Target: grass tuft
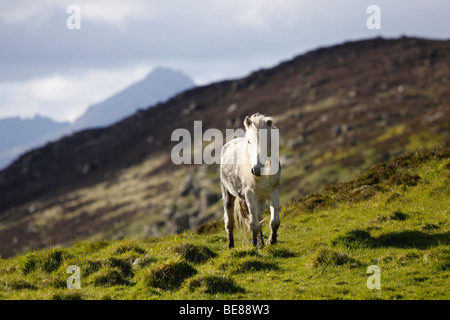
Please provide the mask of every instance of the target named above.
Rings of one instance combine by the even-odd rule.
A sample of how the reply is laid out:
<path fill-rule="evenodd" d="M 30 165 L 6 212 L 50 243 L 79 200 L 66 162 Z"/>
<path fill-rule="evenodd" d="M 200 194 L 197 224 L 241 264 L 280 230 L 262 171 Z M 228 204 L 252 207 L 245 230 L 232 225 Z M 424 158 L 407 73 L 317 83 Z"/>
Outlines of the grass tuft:
<path fill-rule="evenodd" d="M 118 247 L 114 249 L 114 255 L 127 253 L 131 252 L 134 252 L 138 254 L 145 254 L 146 252 L 147 251 L 140 246 L 135 244 L 125 243 L 124 244 L 120 244 Z"/>
<path fill-rule="evenodd" d="M 52 248 L 37 253 L 31 252 L 22 257 L 19 262 L 19 268 L 24 274 L 28 274 L 33 272 L 39 269 L 40 270 L 46 273 L 51 273 L 59 268 L 64 260 L 64 250 L 57 248 Z"/>
<path fill-rule="evenodd" d="M 64 260 L 64 251 L 61 249 L 50 249 L 42 258 L 41 262 L 43 271 L 47 273 L 50 273 L 58 269 Z"/>
<path fill-rule="evenodd" d="M 338 251 L 326 248 L 322 248 L 314 257 L 312 262 L 312 266 L 316 268 L 324 266 L 330 266 L 334 267 L 339 266 L 344 266 L 357 267 L 361 265 L 360 262 L 341 251 Z"/>
<path fill-rule="evenodd" d="M 245 292 L 245 289 L 236 284 L 236 282 L 230 277 L 224 276 L 206 275 L 208 276 L 203 276 L 192 279 L 188 284 L 188 291 L 198 291 L 210 294 L 227 293 L 231 294 L 236 293 L 241 293 Z"/>
<path fill-rule="evenodd" d="M 368 248 L 373 246 L 372 238 L 369 232 L 362 230 L 355 230 L 347 232 L 343 235 L 338 236 L 334 238 L 331 242 L 332 246 L 343 246 L 350 249 L 357 248 Z"/>
<path fill-rule="evenodd" d="M 188 263 L 184 261 L 174 260 L 172 261 L 168 261 L 153 268 L 145 275 L 144 282 L 149 286 L 159 288 L 166 290 L 172 290 L 180 287 L 184 280 L 196 274 L 197 274 L 197 270 Z"/>
<path fill-rule="evenodd" d="M 64 292 L 56 293 L 52 295 L 51 300 L 82 300 L 82 296 L 81 293 L 74 291 L 70 291 L 68 292 Z"/>
<path fill-rule="evenodd" d="M 98 286 L 115 286 L 130 285 L 130 281 L 126 278 L 120 270 L 108 268 L 103 268 L 98 272 L 94 275 L 93 285 Z"/>
<path fill-rule="evenodd" d="M 36 270 L 38 266 L 38 261 L 35 253 L 31 252 L 29 253 L 28 253 L 19 260 L 19 268 L 22 272 L 22 273 L 26 275 Z"/>
<path fill-rule="evenodd" d="M 394 211 L 390 216 L 389 218 L 392 220 L 403 221 L 407 219 L 408 217 L 408 215 L 399 211 Z"/>
<path fill-rule="evenodd" d="M 37 287 L 28 281 L 24 279 L 14 279 L 8 280 L 4 282 L 0 282 L 0 285 L 3 285 L 4 288 L 8 290 L 13 290 L 17 291 L 26 289 L 29 290 L 37 290 Z"/>
<path fill-rule="evenodd" d="M 121 273 L 124 277 L 133 277 L 134 275 L 132 269 L 132 265 L 129 261 L 125 259 L 115 258 L 109 258 L 104 264 L 106 267 L 111 268 L 117 268 Z"/>
<path fill-rule="evenodd" d="M 216 257 L 218 255 L 206 246 L 200 245 L 196 245 L 189 243 L 183 243 L 185 244 L 178 245 L 173 248 L 173 250 L 176 254 L 181 256 L 181 257 L 189 262 L 196 264 L 203 263 L 212 258 Z"/>

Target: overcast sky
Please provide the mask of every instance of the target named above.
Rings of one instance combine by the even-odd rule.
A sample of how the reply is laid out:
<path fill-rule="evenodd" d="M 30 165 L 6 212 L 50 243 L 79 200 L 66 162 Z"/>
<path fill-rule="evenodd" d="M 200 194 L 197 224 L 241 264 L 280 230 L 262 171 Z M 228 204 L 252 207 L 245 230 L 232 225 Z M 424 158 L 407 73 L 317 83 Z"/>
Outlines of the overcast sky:
<path fill-rule="evenodd" d="M 310 50 L 347 41 L 381 36 L 390 38 L 404 35 L 440 39 L 450 39 L 450 0 L 342 0 L 129 0 L 0 0 L 0 117 L 14 116 L 29 117 L 39 114 L 60 121 L 72 121 L 83 113 L 89 105 L 102 100 L 145 76 L 156 66 L 163 66 L 186 72 L 198 85 L 244 76 L 257 69 L 270 67 Z M 370 14 L 366 13 L 367 6 L 377 4 L 381 10 L 381 30 L 369 30 L 365 23 Z M 71 14 L 66 13 L 69 5 L 76 5 L 80 10 L 80 29 L 69 30 L 66 23 Z"/>

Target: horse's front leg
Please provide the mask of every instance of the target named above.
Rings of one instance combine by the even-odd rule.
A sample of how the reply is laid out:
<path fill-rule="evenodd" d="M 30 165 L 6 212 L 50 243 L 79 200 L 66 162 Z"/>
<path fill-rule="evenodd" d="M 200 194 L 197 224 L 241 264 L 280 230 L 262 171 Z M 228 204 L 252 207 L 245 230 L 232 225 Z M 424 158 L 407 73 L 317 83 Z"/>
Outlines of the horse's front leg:
<path fill-rule="evenodd" d="M 250 216 L 250 225 L 252 233 L 252 239 L 253 245 L 258 249 L 263 249 L 264 243 L 262 237 L 262 232 L 261 225 L 258 218 L 258 208 L 256 199 L 255 194 L 251 191 L 245 193 L 245 197 Z"/>
<path fill-rule="evenodd" d="M 228 192 L 226 188 L 222 185 L 221 186 L 222 194 L 224 210 L 224 218 L 226 233 L 227 233 L 228 245 L 229 249 L 234 247 L 234 239 L 233 235 L 234 223 L 235 223 L 233 214 L 235 197 Z"/>
<path fill-rule="evenodd" d="M 268 245 L 272 245 L 277 243 L 277 231 L 280 224 L 279 211 L 279 191 L 277 187 L 272 193 L 270 197 L 270 206 L 271 218 L 270 222 L 271 230 L 271 234 L 268 240 Z"/>

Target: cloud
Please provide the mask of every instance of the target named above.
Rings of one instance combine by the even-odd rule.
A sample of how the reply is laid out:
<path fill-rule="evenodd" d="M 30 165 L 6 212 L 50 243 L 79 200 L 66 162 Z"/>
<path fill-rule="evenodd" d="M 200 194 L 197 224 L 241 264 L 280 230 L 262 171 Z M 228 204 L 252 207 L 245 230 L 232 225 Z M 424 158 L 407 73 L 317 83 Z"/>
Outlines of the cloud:
<path fill-rule="evenodd" d="M 73 5 L 80 7 L 83 19 L 94 22 L 121 25 L 128 20 L 150 18 L 158 14 L 160 6 L 157 1 L 131 0 L 129 1 L 115 0 L 23 0 L 19 1 L 11 0 L 3 0 L 0 4 L 0 20 L 8 24 L 20 24 L 37 25 L 41 23 L 55 12 L 59 12 L 61 14 L 65 14 L 68 6 Z"/>
<path fill-rule="evenodd" d="M 190 75 L 199 84 L 242 76 L 262 67 L 269 67 L 311 49 L 344 41 L 379 36 L 390 37 L 404 35 L 448 37 L 450 28 L 448 16 L 450 5 L 449 0 L 436 0 L 432 6 L 420 0 L 400 0 L 380 3 L 382 17 L 382 30 L 374 32 L 366 28 L 366 7 L 373 3 L 369 0 L 356 1 L 350 0 L 337 1 L 333 0 L 316 2 L 304 0 L 166 0 L 1 0 L 0 6 L 0 117 L 19 114 L 28 117 L 38 113 L 62 120 L 73 119 L 89 105 L 99 101 L 134 81 L 154 66 L 159 65 L 179 69 Z M 81 11 L 81 30 L 67 30 L 66 20 L 69 16 L 66 11 L 68 5 L 78 5 Z"/>
<path fill-rule="evenodd" d="M 83 113 L 89 105 L 99 102 L 118 92 L 131 84 L 144 78 L 150 70 L 149 66 L 138 65 L 115 69 L 107 70 L 93 70 L 81 73 L 65 75 L 56 74 L 41 78 L 33 79 L 26 81 L 4 82 L 0 82 L 0 118 L 10 116 L 15 116 L 19 115 L 23 118 L 30 118 L 37 114 L 49 117 L 58 121 L 73 121 Z"/>
<path fill-rule="evenodd" d="M 29 23 L 31 20 L 33 24 L 35 24 L 40 21 L 41 21 L 47 17 L 52 13 L 55 8 L 55 1 L 49 0 L 36 1 L 30 0 L 17 1 L 13 0 L 3 0 L 0 4 L 0 20 L 7 24 L 18 24 Z"/>

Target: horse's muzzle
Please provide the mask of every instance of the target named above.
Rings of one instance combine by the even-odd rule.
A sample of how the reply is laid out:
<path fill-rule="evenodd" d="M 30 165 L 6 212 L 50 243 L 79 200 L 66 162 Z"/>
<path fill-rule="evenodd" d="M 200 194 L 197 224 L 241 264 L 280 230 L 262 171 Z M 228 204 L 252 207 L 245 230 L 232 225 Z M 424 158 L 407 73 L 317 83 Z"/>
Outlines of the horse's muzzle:
<path fill-rule="evenodd" d="M 261 168 L 257 167 L 253 167 L 251 170 L 251 173 L 255 176 L 261 176 Z"/>

